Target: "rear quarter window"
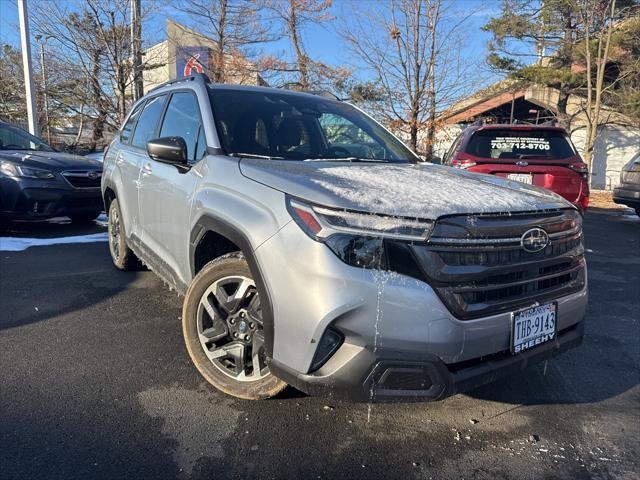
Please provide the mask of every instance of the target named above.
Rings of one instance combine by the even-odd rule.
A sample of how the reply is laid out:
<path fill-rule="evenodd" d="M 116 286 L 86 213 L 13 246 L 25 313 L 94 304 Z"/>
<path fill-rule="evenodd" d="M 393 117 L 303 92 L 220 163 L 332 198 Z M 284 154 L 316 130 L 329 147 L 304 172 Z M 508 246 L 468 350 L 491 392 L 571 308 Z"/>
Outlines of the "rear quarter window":
<path fill-rule="evenodd" d="M 137 120 L 142 109 L 143 103 L 140 103 L 134 110 L 129 117 L 127 121 L 123 127 L 122 127 L 120 135 L 120 139 L 122 143 L 128 143 Z"/>
<path fill-rule="evenodd" d="M 565 132 L 550 130 L 529 130 L 489 129 L 479 131 L 473 134 L 465 148 L 466 153 L 482 158 L 501 159 L 541 158 L 558 159 L 567 158 L 576 154 Z"/>

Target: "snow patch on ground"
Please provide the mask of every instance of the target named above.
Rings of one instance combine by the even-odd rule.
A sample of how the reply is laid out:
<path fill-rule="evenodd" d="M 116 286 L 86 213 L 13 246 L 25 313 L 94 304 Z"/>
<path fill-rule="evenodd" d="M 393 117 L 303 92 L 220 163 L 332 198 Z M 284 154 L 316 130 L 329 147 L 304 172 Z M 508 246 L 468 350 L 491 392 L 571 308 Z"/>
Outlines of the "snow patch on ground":
<path fill-rule="evenodd" d="M 97 224 L 104 227 L 108 226 L 108 215 L 107 217 L 106 213 L 102 213 L 93 221 Z"/>
<path fill-rule="evenodd" d="M 39 246 L 46 246 L 64 244 L 76 244 L 83 243 L 106 242 L 108 239 L 108 234 L 105 232 L 93 234 L 74 236 L 50 238 L 26 238 L 0 237 L 0 251 L 23 251 L 30 247 Z"/>

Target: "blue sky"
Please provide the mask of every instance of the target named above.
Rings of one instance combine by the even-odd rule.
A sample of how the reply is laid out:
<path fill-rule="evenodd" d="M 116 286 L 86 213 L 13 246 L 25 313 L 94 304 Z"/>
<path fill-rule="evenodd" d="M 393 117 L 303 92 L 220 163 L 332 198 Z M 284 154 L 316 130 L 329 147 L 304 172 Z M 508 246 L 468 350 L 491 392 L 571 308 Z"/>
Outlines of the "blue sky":
<path fill-rule="evenodd" d="M 489 37 L 481 28 L 491 15 L 499 14 L 500 0 L 453 0 L 449 3 L 454 14 L 464 16 L 472 13 L 466 24 L 465 32 L 467 40 L 462 47 L 463 54 L 469 58 L 476 60 L 484 58 Z M 331 21 L 323 25 L 308 25 L 303 34 L 303 40 L 310 57 L 333 66 L 339 66 L 350 62 L 344 44 L 335 34 Z M 10 44 L 19 49 L 19 39 L 17 5 L 16 0 L 0 0 L 0 44 Z M 143 32 L 148 44 L 162 40 L 165 21 L 168 17 L 189 25 L 188 19 L 170 6 L 166 6 L 153 15 L 146 24 L 146 32 Z M 263 46 L 264 53 L 279 55 L 290 53 L 290 47 L 285 39 Z M 330 13 L 337 17 L 346 18 L 340 15 L 348 6 L 348 0 L 335 0 Z M 485 84 L 497 79 L 488 70 L 484 69 L 481 74 Z M 356 0 L 362 3 L 374 4 L 383 0 Z M 359 72 L 361 78 L 367 78 L 366 72 Z M 33 2 L 39 0 L 27 0 Z M 66 0 L 56 0 L 62 2 Z"/>

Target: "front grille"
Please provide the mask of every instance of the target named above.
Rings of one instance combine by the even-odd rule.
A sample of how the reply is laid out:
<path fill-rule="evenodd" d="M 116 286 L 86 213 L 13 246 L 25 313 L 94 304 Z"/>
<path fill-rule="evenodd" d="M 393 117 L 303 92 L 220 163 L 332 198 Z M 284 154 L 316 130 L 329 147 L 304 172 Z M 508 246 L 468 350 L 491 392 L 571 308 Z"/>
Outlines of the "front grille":
<path fill-rule="evenodd" d="M 97 171 L 67 171 L 62 173 L 62 174 L 66 181 L 76 188 L 99 188 L 101 185 L 101 172 Z"/>
<path fill-rule="evenodd" d="M 71 198 L 67 200 L 66 205 L 69 208 L 79 208 L 98 207 L 103 205 L 103 199 L 99 196 L 94 197 L 80 198 Z"/>
<path fill-rule="evenodd" d="M 470 319 L 529 306 L 536 301 L 544 301 L 581 290 L 585 286 L 584 250 L 582 241 L 581 218 L 575 210 L 559 210 L 532 214 L 506 215 L 485 215 L 450 217 L 438 222 L 429 243 L 412 246 L 413 252 L 428 282 L 454 315 L 463 320 Z M 534 253 L 524 250 L 520 238 L 528 229 L 539 227 L 549 233 L 550 243 L 542 250 Z"/>

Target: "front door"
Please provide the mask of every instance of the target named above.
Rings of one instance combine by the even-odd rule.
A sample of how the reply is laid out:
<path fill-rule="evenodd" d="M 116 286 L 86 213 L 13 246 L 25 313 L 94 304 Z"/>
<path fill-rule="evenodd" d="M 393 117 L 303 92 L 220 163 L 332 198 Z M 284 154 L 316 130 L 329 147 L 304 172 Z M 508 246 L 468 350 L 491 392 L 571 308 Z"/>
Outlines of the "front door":
<path fill-rule="evenodd" d="M 190 275 L 189 262 L 190 211 L 193 197 L 199 178 L 196 167 L 184 172 L 172 165 L 153 160 L 148 155 L 141 168 L 139 198 L 141 219 L 145 232 L 144 243 L 157 257 L 157 268 L 168 270 L 160 274 L 185 285 Z M 187 157 L 191 165 L 195 165 L 204 156 L 206 145 L 197 98 L 192 91 L 178 91 L 171 95 L 159 130 L 158 137 L 178 136 L 183 138 L 187 146 Z M 175 274 L 178 278 L 172 279 Z"/>

